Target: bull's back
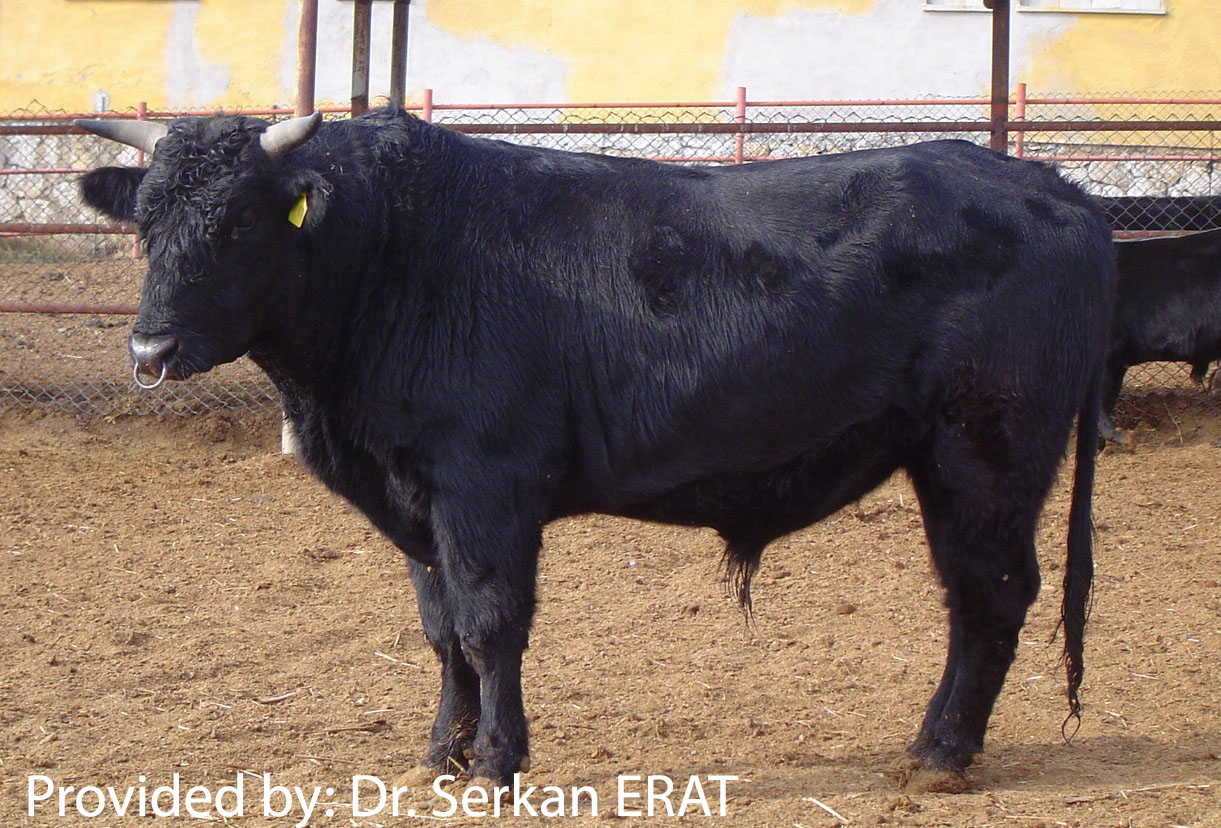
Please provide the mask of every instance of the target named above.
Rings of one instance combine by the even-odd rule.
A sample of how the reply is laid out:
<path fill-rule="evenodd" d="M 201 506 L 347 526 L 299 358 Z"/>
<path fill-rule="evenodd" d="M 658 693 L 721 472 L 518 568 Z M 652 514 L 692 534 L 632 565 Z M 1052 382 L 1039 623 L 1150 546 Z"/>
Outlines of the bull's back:
<path fill-rule="evenodd" d="M 616 265 L 599 271 L 625 299 L 621 313 L 603 315 L 600 325 L 573 328 L 588 340 L 573 352 L 596 356 L 583 408 L 593 415 L 594 467 L 609 477 L 629 472 L 654 487 L 727 470 L 764 470 L 786 462 L 862 429 L 897 443 L 911 439 L 965 365 L 1032 378 L 1067 372 L 1082 379 L 1061 389 L 1064 407 L 1078 405 L 1091 358 L 1084 343 L 1102 339 L 1111 288 L 1110 237 L 1098 207 L 1043 166 L 1004 158 L 961 141 L 721 169 L 636 185 L 636 213 L 646 218 L 634 227 L 626 250 L 605 252 Z"/>

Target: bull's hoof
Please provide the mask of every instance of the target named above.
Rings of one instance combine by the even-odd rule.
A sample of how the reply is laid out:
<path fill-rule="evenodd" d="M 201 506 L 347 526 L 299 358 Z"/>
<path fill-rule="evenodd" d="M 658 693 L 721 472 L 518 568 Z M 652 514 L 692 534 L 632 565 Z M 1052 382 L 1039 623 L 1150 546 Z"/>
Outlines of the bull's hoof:
<path fill-rule="evenodd" d="M 448 769 L 440 769 L 424 764 L 420 764 L 399 776 L 393 784 L 397 787 L 431 789 L 436 779 L 445 774 L 452 776 L 456 779 L 465 777 L 465 771 L 455 764 Z M 447 780 L 445 784 L 454 784 Z"/>
<path fill-rule="evenodd" d="M 483 777 L 475 777 L 469 780 L 461 793 L 455 791 L 453 796 L 460 801 L 464 801 L 467 795 L 467 791 L 474 789 L 482 789 L 482 794 L 474 794 L 481 798 L 485 798 L 489 801 L 494 801 L 495 795 L 495 789 L 498 787 L 512 787 L 510 783 L 506 783 Z"/>
<path fill-rule="evenodd" d="M 979 748 L 952 747 L 937 740 L 921 737 L 909 747 L 908 753 L 900 762 L 900 784 L 907 793 L 939 792 L 944 793 L 960 793 L 968 790 L 969 784 L 966 774 L 966 768 L 975 761 Z"/>
<path fill-rule="evenodd" d="M 452 791 L 464 784 L 466 778 L 463 772 L 455 768 L 444 770 L 421 764 L 398 776 L 393 783 L 395 801 L 409 813 L 432 814 L 446 813 L 452 806 L 452 802 L 441 796 L 439 792 L 443 790 Z M 439 778 L 447 774 L 448 778 Z"/>
<path fill-rule="evenodd" d="M 527 773 L 531 766 L 530 755 L 523 755 L 519 759 L 510 761 L 478 760 L 471 765 L 469 773 L 473 783 L 488 788 L 495 786 L 512 786 L 514 773 Z"/>
<path fill-rule="evenodd" d="M 419 763 L 418 768 L 430 768 L 434 771 L 434 775 L 449 774 L 460 776 L 466 774 L 470 764 L 469 754 L 470 748 L 470 739 L 455 739 L 454 740 L 436 741 L 430 744 L 429 748 Z"/>
<path fill-rule="evenodd" d="M 970 786 L 966 774 L 944 769 L 929 769 L 919 766 L 904 775 L 902 787 L 908 794 L 928 793 L 962 793 L 968 790 Z"/>

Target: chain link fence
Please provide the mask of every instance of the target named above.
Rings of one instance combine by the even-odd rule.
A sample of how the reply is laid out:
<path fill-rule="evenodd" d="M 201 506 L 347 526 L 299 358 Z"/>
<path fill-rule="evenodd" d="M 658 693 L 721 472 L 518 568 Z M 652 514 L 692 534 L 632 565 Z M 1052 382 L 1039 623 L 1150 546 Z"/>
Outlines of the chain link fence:
<path fill-rule="evenodd" d="M 185 382 L 167 383 L 151 391 L 137 387 L 131 376 L 126 341 L 147 263 L 130 228 L 118 226 L 86 206 L 79 195 L 79 175 L 101 166 L 143 163 L 136 150 L 80 132 L 71 125 L 72 114 L 48 111 L 36 105 L 0 118 L 0 354 L 0 406 L 54 410 L 85 415 L 189 413 L 227 410 L 272 412 L 280 400 L 271 382 L 246 358 Z M 139 119 L 169 115 L 133 109 L 104 115 Z M 273 120 L 291 114 L 276 109 L 255 113 Z"/>
<path fill-rule="evenodd" d="M 1221 118 L 1221 94 L 1181 93 L 1150 101 L 1117 95 L 1089 99 L 1045 96 L 1025 98 L 1020 89 L 1014 112 L 1025 128 L 1015 134 L 1010 146 L 1013 154 L 1048 161 L 1101 200 L 1118 238 L 1137 239 L 1173 232 L 1206 230 L 1221 227 L 1221 134 L 1214 126 Z M 1184 416 L 1213 416 L 1221 411 L 1221 388 L 1214 394 L 1211 370 L 1201 386 L 1192 381 L 1190 365 L 1177 362 L 1158 362 L 1136 366 L 1128 372 L 1114 418 L 1123 429 L 1143 425 L 1155 428 L 1175 424 Z"/>
<path fill-rule="evenodd" d="M 167 384 L 151 392 L 137 388 L 128 374 L 125 339 L 145 265 L 128 229 L 112 226 L 81 203 L 77 189 L 78 174 L 101 165 L 138 163 L 137 152 L 74 130 L 69 115 L 33 107 L 0 118 L 0 351 L 0 406 L 47 407 L 87 415 L 274 409 L 279 399 L 267 379 L 245 359 L 184 382 Z M 836 102 L 832 101 L 748 102 L 742 92 L 736 101 L 633 105 L 562 105 L 470 106 L 434 104 L 430 95 L 415 112 L 436 123 L 466 132 L 528 145 L 684 163 L 743 163 L 899 145 L 940 138 L 958 138 L 985 145 L 989 142 L 988 100 L 976 99 Z M 1221 227 L 1221 135 L 1211 127 L 1221 118 L 1221 93 L 1186 94 L 1155 100 L 1029 96 L 1021 86 L 1010 108 L 1009 153 L 1053 163 L 1103 201 L 1118 235 L 1131 237 Z M 1155 363 L 1130 370 L 1116 418 L 1119 425 L 1156 424 L 1184 413 L 1211 414 L 1221 408 L 1221 397 L 1192 384 L 1186 364 Z M 118 115 L 162 119 L 176 114 L 132 110 Z M 250 113 L 272 119 L 292 115 L 283 109 Z M 345 117 L 343 110 L 329 110 L 327 118 Z"/>

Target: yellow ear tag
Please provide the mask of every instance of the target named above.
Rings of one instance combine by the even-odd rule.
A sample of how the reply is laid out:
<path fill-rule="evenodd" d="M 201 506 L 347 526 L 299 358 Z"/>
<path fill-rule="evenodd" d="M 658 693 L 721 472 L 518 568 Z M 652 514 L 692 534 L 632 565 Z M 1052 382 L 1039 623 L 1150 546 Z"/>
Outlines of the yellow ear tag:
<path fill-rule="evenodd" d="M 288 221 L 297 228 L 301 228 L 308 210 L 308 202 L 306 193 L 302 193 L 291 209 L 288 215 Z"/>

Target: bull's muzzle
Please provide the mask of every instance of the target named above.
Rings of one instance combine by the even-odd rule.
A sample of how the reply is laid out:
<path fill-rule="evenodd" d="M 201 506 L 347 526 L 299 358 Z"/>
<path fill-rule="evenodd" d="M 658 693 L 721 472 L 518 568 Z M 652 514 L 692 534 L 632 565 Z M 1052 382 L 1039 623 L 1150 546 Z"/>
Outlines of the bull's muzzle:
<path fill-rule="evenodd" d="M 133 377 L 136 384 L 145 389 L 156 388 L 165 381 L 168 371 L 168 362 L 180 344 L 173 336 L 165 335 L 150 336 L 133 332 L 129 340 L 129 349 L 133 359 Z M 156 378 L 150 384 L 144 380 L 146 376 Z"/>

